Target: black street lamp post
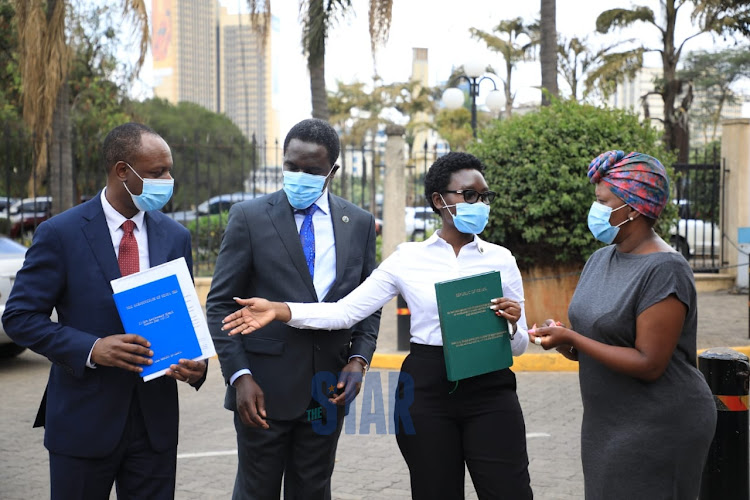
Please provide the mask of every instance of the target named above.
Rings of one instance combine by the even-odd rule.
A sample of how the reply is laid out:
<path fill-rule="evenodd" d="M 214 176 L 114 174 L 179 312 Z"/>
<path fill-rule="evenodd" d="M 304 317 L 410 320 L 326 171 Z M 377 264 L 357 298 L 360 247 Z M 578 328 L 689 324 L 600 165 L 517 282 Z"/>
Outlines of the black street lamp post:
<path fill-rule="evenodd" d="M 486 98 L 485 103 L 490 110 L 494 112 L 498 112 L 504 104 L 504 96 L 498 91 L 494 80 L 488 75 L 484 76 L 485 68 L 482 63 L 472 62 L 464 65 L 464 74 L 456 75 L 457 80 L 465 79 L 469 85 L 469 94 L 471 101 L 471 124 L 473 136 L 476 140 L 477 134 L 477 109 L 476 100 L 479 94 L 479 87 L 481 82 L 488 79 L 493 85 L 493 89 Z M 455 87 L 447 89 L 443 94 L 442 99 L 448 109 L 457 109 L 464 105 L 464 94 L 462 90 Z"/>

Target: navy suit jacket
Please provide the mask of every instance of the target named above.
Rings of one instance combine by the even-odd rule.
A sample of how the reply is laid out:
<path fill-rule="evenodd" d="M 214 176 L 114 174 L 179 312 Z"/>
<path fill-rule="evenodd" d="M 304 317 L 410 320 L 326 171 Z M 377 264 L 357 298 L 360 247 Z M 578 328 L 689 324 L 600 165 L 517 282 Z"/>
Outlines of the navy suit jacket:
<path fill-rule="evenodd" d="M 228 336 L 221 328 L 221 319 L 240 308 L 231 297 L 262 297 L 274 301 L 317 302 L 318 298 L 308 269 L 291 207 L 284 192 L 280 190 L 269 195 L 236 204 L 231 208 L 206 305 L 209 326 L 226 382 L 240 369 L 249 369 L 264 392 L 267 414 L 270 419 L 291 420 L 301 416 L 311 402 L 313 376 L 320 371 L 337 375 L 351 355 L 360 355 L 370 362 L 375 349 L 380 317 L 380 310 L 350 329 L 334 331 L 301 330 L 276 321 L 249 335 Z M 336 278 L 324 301 L 332 302 L 341 299 L 368 277 L 375 267 L 375 222 L 371 214 L 337 196 L 328 195 L 333 226 L 336 256 Z M 225 408 L 236 411 L 236 394 L 233 386 L 228 385 L 225 401 Z"/>
<path fill-rule="evenodd" d="M 2 319 L 7 334 L 17 343 L 47 357 L 52 363 L 46 391 L 36 421 L 45 425 L 45 445 L 51 452 L 69 456 L 96 458 L 109 455 L 121 439 L 133 397 L 138 397 L 152 446 L 159 452 L 177 446 L 178 426 L 178 405 L 176 380 L 164 376 L 144 384 L 139 374 L 118 368 L 100 366 L 94 369 L 86 367 L 86 361 L 97 338 L 124 332 L 112 295 L 110 281 L 121 276 L 99 195 L 92 199 L 44 222 L 38 228 L 8 300 Z M 185 228 L 158 211 L 145 213 L 151 267 L 183 256 L 192 270 L 190 233 Z M 57 311 L 58 323 L 49 320 L 53 307 Z"/>

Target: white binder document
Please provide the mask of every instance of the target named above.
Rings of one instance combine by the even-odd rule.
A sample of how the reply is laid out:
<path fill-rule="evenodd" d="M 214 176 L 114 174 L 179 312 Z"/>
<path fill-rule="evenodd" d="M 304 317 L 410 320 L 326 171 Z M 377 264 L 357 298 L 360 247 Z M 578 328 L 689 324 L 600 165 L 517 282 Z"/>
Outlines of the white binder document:
<path fill-rule="evenodd" d="M 207 323 L 184 257 L 126 276 L 111 281 L 115 301 L 126 332 L 139 334 L 148 339 L 154 352 L 152 365 L 145 366 L 141 375 L 145 382 L 163 375 L 171 364 L 177 363 L 180 358 L 198 360 L 209 358 L 216 354 Z"/>

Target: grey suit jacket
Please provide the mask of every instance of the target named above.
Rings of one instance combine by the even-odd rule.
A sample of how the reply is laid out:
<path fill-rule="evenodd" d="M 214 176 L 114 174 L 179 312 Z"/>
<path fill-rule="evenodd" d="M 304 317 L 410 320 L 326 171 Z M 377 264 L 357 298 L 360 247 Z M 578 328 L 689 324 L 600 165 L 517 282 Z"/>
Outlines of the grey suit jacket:
<path fill-rule="evenodd" d="M 206 305 L 208 322 L 226 383 L 239 369 L 249 369 L 264 392 L 267 415 L 272 419 L 289 420 L 299 417 L 310 404 L 312 379 L 317 372 L 326 371 L 337 374 L 352 355 L 361 355 L 369 362 L 375 349 L 380 317 L 379 311 L 348 330 L 328 331 L 303 330 L 292 328 L 281 322 L 274 322 L 252 334 L 229 337 L 221 328 L 221 320 L 239 307 L 231 297 L 261 297 L 274 301 L 297 302 L 318 302 L 317 296 L 305 260 L 291 205 L 281 190 L 269 195 L 236 204 L 231 208 Z M 336 250 L 336 279 L 324 301 L 337 301 L 345 296 L 369 276 L 375 266 L 375 224 L 371 214 L 336 196 L 329 195 Z M 235 389 L 228 384 L 224 407 L 236 410 Z"/>

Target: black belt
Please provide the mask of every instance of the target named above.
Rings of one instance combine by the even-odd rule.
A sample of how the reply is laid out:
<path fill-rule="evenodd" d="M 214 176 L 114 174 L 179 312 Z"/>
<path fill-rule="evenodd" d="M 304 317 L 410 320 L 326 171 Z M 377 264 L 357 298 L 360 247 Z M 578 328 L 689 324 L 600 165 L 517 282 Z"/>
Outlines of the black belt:
<path fill-rule="evenodd" d="M 439 358 L 444 359 L 443 346 L 438 346 L 422 344 L 415 343 L 411 342 L 410 345 L 410 354 L 421 357 Z"/>

